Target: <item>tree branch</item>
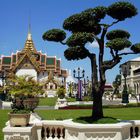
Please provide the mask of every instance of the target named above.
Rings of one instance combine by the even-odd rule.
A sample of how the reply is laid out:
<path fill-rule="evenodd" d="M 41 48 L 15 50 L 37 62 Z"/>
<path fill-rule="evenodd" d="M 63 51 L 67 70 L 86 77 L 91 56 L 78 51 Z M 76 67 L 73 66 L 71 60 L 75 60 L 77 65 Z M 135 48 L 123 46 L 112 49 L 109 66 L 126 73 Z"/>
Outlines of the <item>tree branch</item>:
<path fill-rule="evenodd" d="M 98 43 L 99 45 L 99 41 L 100 39 L 93 33 L 92 34 L 94 39 L 95 37 L 95 39 Z"/>
<path fill-rule="evenodd" d="M 64 42 L 60 41 L 60 42 L 62 45 L 66 45 L 66 42 Z"/>
<path fill-rule="evenodd" d="M 110 48 L 110 52 L 113 58 L 115 58 L 115 56 L 114 52 L 112 48 Z"/>
<path fill-rule="evenodd" d="M 103 63 L 104 49 L 104 39 L 107 32 L 107 28 L 105 26 L 102 31 L 102 32 L 99 42 L 99 48 L 100 46 L 99 53 L 99 70 L 100 80 L 102 84 L 105 83 L 106 79 L 105 76 L 105 72 L 103 68 L 102 70 Z"/>
<path fill-rule="evenodd" d="M 109 70 L 107 69 L 111 69 L 120 62 L 121 58 L 122 57 L 117 56 L 113 59 L 108 61 L 104 61 L 102 67 L 103 70 L 104 68 L 104 71 Z"/>
<path fill-rule="evenodd" d="M 112 23 L 107 25 L 107 29 L 108 28 L 121 21 L 119 20 L 117 20 L 113 22 Z"/>
<path fill-rule="evenodd" d="M 119 20 L 117 20 L 115 21 L 110 24 L 106 24 L 102 23 L 98 25 L 105 27 L 103 28 L 108 28 L 121 21 Z"/>
<path fill-rule="evenodd" d="M 133 52 L 128 52 L 126 53 L 122 53 L 118 54 L 119 56 L 131 54 L 137 54 Z"/>

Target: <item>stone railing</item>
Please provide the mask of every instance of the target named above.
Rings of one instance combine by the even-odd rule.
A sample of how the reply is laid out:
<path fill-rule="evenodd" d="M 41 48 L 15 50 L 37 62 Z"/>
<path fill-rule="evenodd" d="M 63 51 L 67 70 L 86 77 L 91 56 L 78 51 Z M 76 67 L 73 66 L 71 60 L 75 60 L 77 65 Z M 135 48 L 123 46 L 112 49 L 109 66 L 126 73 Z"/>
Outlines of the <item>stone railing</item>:
<path fill-rule="evenodd" d="M 136 121 L 138 120 L 134 121 L 131 121 L 132 125 L 130 129 L 130 136 L 132 140 L 140 140 L 140 121 Z"/>
<path fill-rule="evenodd" d="M 53 120 L 55 121 L 43 121 L 35 122 L 29 127 L 12 127 L 8 126 L 3 129 L 4 135 L 4 140 L 95 140 L 140 140 L 140 121 L 131 121 L 123 122 L 115 124 L 85 124 L 75 123 L 70 120 L 61 121 L 57 121 Z"/>
<path fill-rule="evenodd" d="M 45 139 L 50 140 L 54 139 L 57 140 L 65 140 L 65 128 L 62 121 L 43 121 L 42 124 L 41 135 L 41 139 L 43 140 L 47 140 Z M 40 137 L 40 134 L 39 135 Z"/>

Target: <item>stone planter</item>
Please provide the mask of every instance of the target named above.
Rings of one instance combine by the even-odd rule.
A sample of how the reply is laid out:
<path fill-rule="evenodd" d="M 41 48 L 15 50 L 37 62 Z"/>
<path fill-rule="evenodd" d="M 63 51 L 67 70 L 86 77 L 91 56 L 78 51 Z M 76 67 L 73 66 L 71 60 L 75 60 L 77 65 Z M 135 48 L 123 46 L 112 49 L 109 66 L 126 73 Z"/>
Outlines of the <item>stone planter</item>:
<path fill-rule="evenodd" d="M 35 98 L 28 98 L 23 100 L 24 107 L 25 105 L 26 107 L 27 108 L 31 111 L 32 111 L 38 106 L 39 102 L 39 98 L 37 97 L 33 97 Z M 19 104 L 20 106 L 20 100 L 18 97 L 16 102 L 18 103 L 16 103 L 18 107 Z"/>
<path fill-rule="evenodd" d="M 29 98 L 25 100 L 24 101 L 24 105 L 28 107 L 26 108 L 29 108 L 31 112 L 32 110 L 32 113 L 37 106 L 38 106 L 39 102 L 39 98 L 37 97 L 33 97 L 35 98 Z"/>
<path fill-rule="evenodd" d="M 55 106 L 55 109 L 58 109 L 62 107 L 66 107 L 68 104 L 66 98 L 60 99 L 62 98 L 58 98 Z"/>
<path fill-rule="evenodd" d="M 17 126 L 25 127 L 26 126 L 29 124 L 30 116 L 30 114 L 15 114 L 9 113 L 8 116 L 9 114 L 9 118 L 10 126 L 14 127 Z"/>

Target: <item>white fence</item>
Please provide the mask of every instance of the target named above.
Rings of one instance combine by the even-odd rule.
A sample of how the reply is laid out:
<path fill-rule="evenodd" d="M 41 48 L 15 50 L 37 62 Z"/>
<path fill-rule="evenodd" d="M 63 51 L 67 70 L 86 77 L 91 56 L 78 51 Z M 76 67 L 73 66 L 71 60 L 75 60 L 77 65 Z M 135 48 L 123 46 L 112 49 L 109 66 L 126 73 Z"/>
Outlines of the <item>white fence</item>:
<path fill-rule="evenodd" d="M 32 126 L 28 127 L 13 127 L 7 126 L 3 129 L 4 135 L 4 140 L 140 140 L 140 121 L 135 121 L 123 122 L 115 124 L 83 124 L 75 123 L 70 120 L 67 120 L 63 121 L 42 121 L 34 123 Z"/>

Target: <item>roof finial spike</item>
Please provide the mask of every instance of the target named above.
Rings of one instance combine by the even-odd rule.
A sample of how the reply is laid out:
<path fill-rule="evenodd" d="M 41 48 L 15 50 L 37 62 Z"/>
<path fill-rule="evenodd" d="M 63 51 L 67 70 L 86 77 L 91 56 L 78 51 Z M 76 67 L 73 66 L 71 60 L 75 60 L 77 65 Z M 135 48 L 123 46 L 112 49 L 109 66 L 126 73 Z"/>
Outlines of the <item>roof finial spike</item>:
<path fill-rule="evenodd" d="M 28 34 L 27 38 L 28 40 L 32 40 L 31 33 L 31 25 L 30 20 L 30 16 L 29 14 L 29 18 L 28 21 L 29 19 L 28 23 L 29 21 L 28 30 Z"/>
<path fill-rule="evenodd" d="M 28 21 L 29 19 L 28 23 L 29 21 L 28 29 L 28 33 L 31 33 L 31 25 L 30 16 L 29 14 L 29 18 Z"/>

